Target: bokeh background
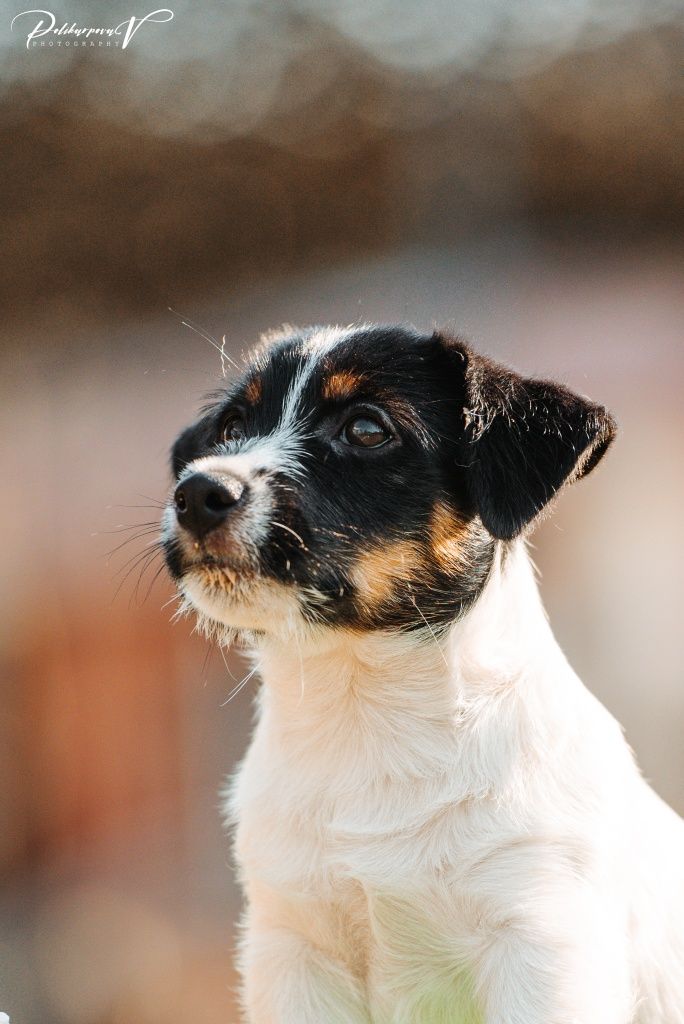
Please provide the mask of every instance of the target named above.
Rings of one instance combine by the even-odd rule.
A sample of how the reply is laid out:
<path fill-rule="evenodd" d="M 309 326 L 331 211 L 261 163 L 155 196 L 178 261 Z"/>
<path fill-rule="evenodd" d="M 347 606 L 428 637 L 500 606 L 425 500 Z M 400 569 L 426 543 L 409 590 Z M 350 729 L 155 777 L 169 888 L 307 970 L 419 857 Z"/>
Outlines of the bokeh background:
<path fill-rule="evenodd" d="M 230 699 L 245 670 L 238 655 L 208 649 L 185 622 L 172 625 L 172 590 L 146 557 L 167 485 L 167 447 L 222 374 L 212 338 L 237 357 L 263 330 L 287 322 L 408 321 L 454 327 L 483 349 L 529 373 L 551 375 L 612 407 L 622 427 L 619 440 L 599 471 L 568 493 L 533 539 L 543 594 L 559 638 L 587 684 L 620 719 L 647 775 L 665 798 L 684 812 L 684 691 L 682 643 L 682 313 L 682 3 L 647 0 L 389 0 L 170 1 L 174 21 L 141 27 L 128 48 L 25 47 L 26 27 L 10 21 L 24 6 L 2 2 L 0 24 L 0 278 L 2 321 L 0 536 L 3 540 L 0 634 L 0 1005 L 16 1024 L 233 1024 L 232 946 L 239 903 L 218 811 L 218 788 L 247 743 L 255 681 Z M 59 0 L 57 22 L 112 26 L 133 13 L 127 4 Z"/>

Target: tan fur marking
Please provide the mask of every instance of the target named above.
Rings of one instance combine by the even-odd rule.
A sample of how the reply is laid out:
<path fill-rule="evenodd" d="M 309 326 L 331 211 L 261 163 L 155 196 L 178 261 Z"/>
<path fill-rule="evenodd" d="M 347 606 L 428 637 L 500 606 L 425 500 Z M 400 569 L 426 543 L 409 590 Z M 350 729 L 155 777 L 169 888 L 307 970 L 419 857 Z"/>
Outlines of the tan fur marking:
<path fill-rule="evenodd" d="M 467 526 L 448 505 L 442 502 L 437 502 L 433 510 L 430 525 L 430 544 L 433 555 L 440 568 L 447 572 L 463 570 L 466 559 L 463 543 L 467 533 Z"/>
<path fill-rule="evenodd" d="M 263 391 L 262 378 L 258 375 L 251 378 L 247 384 L 245 390 L 245 397 L 250 404 L 256 404 L 261 400 Z"/>
<path fill-rule="evenodd" d="M 324 382 L 323 385 L 322 394 L 324 399 L 343 399 L 350 398 L 359 387 L 363 379 L 361 375 L 354 374 L 350 371 L 341 371 L 332 373 Z"/>
<path fill-rule="evenodd" d="M 371 610 L 390 600 L 395 593 L 398 584 L 410 584 L 414 582 L 422 563 L 420 548 L 414 542 L 400 541 L 376 547 L 360 556 L 352 571 L 351 577 L 361 599 L 367 608 Z"/>

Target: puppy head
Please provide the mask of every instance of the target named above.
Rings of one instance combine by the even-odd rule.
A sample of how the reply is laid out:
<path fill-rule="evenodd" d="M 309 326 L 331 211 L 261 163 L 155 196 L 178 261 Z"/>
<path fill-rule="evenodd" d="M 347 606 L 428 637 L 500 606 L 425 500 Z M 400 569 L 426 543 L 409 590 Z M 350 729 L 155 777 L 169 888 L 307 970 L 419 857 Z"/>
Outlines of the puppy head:
<path fill-rule="evenodd" d="M 562 485 L 594 468 L 612 440 L 615 425 L 605 410 L 552 383 L 528 380 L 474 353 L 460 341 L 441 334 L 425 335 L 407 327 L 363 327 L 347 329 L 315 328 L 281 334 L 255 352 L 242 377 L 215 398 L 198 421 L 179 436 L 171 455 L 175 482 L 163 520 L 167 565 L 186 599 L 205 621 L 244 630 L 285 633 L 304 624 L 362 630 L 443 626 L 464 611 L 480 594 L 492 565 L 497 544 L 512 540 L 531 525 Z"/>

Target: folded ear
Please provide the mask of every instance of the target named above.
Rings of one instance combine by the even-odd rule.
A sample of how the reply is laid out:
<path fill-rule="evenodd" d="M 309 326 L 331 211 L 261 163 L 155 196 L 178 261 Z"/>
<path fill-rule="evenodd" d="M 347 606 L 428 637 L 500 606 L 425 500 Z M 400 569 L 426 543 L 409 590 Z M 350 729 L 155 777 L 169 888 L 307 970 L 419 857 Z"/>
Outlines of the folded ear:
<path fill-rule="evenodd" d="M 539 514 L 562 486 L 588 474 L 601 459 L 615 436 L 615 422 L 602 406 L 594 404 L 553 382 L 529 379 L 474 353 L 462 343 L 451 343 L 451 355 L 459 358 L 465 386 L 464 419 L 464 449 L 469 497 L 488 531 L 496 538 L 509 540 L 521 533 Z"/>

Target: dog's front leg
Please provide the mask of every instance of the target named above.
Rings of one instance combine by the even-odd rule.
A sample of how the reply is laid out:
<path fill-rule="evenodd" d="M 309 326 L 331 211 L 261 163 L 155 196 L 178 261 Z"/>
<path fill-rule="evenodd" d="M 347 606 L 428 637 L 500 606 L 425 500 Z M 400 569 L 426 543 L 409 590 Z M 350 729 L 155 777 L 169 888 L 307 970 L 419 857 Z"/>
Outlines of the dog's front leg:
<path fill-rule="evenodd" d="M 241 964 L 245 1018 L 248 1024 L 370 1024 L 365 995 L 360 984 L 345 966 L 312 945 L 305 937 L 285 928 L 271 926 L 267 928 L 248 928 L 243 945 Z"/>
<path fill-rule="evenodd" d="M 594 935 L 587 934 L 583 943 L 575 945 L 566 941 L 535 942 L 513 933 L 493 944 L 485 960 L 481 989 L 484 999 L 486 1024 L 628 1024 L 633 1018 L 633 995 L 625 967 L 626 960 L 621 957 L 624 938 L 618 934 L 607 934 L 599 941 L 600 927 Z"/>

